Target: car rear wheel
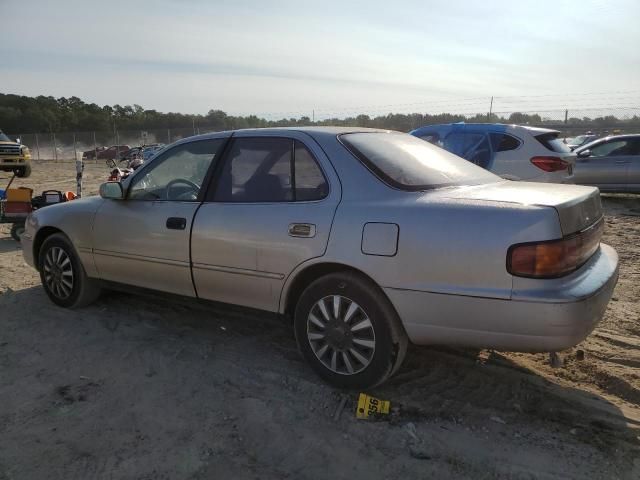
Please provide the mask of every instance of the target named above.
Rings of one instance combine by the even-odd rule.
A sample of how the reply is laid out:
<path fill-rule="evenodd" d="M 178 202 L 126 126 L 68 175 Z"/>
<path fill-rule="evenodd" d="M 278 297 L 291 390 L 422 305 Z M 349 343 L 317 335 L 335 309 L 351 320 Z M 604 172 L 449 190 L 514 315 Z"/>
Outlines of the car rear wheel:
<path fill-rule="evenodd" d="M 21 241 L 21 237 L 25 230 L 25 228 L 24 224 L 20 223 L 16 223 L 12 224 L 10 233 L 12 237 L 15 241 L 19 242 Z"/>
<path fill-rule="evenodd" d="M 55 234 L 46 238 L 39 252 L 38 263 L 42 284 L 48 296 L 55 304 L 67 308 L 77 308 L 85 306 L 96 300 L 100 294 L 100 288 L 97 281 L 88 277 L 69 239 L 64 234 Z"/>
<path fill-rule="evenodd" d="M 297 343 L 300 350 L 317 374 L 328 382 L 342 388 L 370 388 L 383 382 L 392 375 L 402 362 L 407 348 L 407 336 L 394 309 L 380 288 L 364 277 L 349 271 L 324 276 L 314 282 L 302 293 L 295 310 L 294 324 Z"/>
<path fill-rule="evenodd" d="M 20 178 L 26 178 L 30 176 L 31 174 L 32 168 L 31 170 L 31 165 L 25 165 L 24 167 L 20 167 L 15 170 L 16 175 Z"/>

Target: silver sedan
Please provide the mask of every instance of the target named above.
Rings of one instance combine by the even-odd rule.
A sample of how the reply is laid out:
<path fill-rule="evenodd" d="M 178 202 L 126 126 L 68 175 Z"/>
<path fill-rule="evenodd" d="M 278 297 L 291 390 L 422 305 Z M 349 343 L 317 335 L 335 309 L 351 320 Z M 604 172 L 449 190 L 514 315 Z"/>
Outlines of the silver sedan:
<path fill-rule="evenodd" d="M 604 192 L 640 192 L 640 135 L 636 134 L 605 137 L 575 149 L 577 156 L 575 168 L 575 183 L 579 184 L 596 186 Z"/>
<path fill-rule="evenodd" d="M 28 219 L 23 240 L 24 259 L 39 270 L 46 294 L 61 307 L 80 307 L 95 300 L 103 287 L 124 284 L 191 297 L 261 309 L 292 317 L 299 349 L 315 371 L 326 380 L 341 387 L 369 387 L 383 382 L 400 367 L 409 341 L 419 345 L 438 344 L 522 351 L 555 351 L 573 346 L 586 337 L 602 317 L 617 279 L 617 253 L 600 242 L 604 217 L 597 188 L 506 181 L 458 157 L 407 134 L 379 130 L 338 128 L 249 129 L 194 137 L 172 144 L 125 181 L 102 184 L 99 196 L 40 209 Z"/>

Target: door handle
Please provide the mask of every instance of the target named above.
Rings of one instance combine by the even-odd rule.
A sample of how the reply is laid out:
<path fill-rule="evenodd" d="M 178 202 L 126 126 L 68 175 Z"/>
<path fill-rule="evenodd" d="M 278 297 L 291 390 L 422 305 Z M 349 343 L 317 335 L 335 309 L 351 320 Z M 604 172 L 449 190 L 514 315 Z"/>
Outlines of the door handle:
<path fill-rule="evenodd" d="M 616 160 L 615 163 L 618 164 L 626 164 L 629 163 L 625 160 Z"/>
<path fill-rule="evenodd" d="M 166 226 L 168 229 L 183 230 L 186 228 L 186 218 L 178 217 L 169 217 L 166 222 Z"/>
<path fill-rule="evenodd" d="M 291 223 L 288 228 L 288 234 L 293 237 L 301 237 L 310 238 L 315 236 L 316 231 L 316 227 L 314 224 L 302 223 Z"/>

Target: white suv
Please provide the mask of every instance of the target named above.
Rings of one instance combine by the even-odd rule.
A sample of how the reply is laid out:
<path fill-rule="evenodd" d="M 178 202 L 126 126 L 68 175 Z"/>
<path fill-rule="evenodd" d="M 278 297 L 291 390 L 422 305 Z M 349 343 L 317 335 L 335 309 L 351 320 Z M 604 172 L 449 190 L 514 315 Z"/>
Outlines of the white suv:
<path fill-rule="evenodd" d="M 453 123 L 449 124 L 424 126 L 409 133 L 437 145 L 486 169 L 506 179 L 539 182 L 562 183 L 574 183 L 573 174 L 576 156 L 559 137 L 560 131 L 525 126 L 498 124 Z"/>

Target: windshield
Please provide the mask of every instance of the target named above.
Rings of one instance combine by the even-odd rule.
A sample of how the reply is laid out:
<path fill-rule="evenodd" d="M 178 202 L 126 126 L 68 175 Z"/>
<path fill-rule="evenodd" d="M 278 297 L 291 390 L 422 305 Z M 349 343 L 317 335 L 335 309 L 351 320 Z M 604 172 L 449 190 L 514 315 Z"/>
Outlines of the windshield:
<path fill-rule="evenodd" d="M 586 139 L 586 135 L 581 135 L 571 139 L 571 141 L 566 143 L 573 145 L 581 145 Z"/>
<path fill-rule="evenodd" d="M 12 142 L 12 141 L 7 135 L 0 131 L 0 141 L 8 142 Z"/>
<path fill-rule="evenodd" d="M 380 179 L 391 186 L 405 190 L 422 190 L 448 186 L 488 183 L 499 181 L 499 177 L 449 152 L 410 135 L 397 133 L 367 132 L 340 135 L 340 141 Z"/>

